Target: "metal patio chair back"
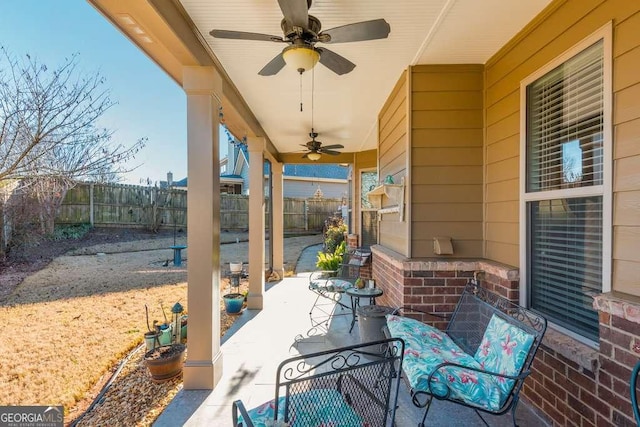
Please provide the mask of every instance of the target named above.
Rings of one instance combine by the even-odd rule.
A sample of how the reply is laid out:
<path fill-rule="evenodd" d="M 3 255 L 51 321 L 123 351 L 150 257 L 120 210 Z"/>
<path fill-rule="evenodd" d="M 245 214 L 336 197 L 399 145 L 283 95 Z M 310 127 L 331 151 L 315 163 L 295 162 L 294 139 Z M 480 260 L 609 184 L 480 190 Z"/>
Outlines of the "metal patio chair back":
<path fill-rule="evenodd" d="M 400 375 L 399 371 L 404 352 L 404 342 L 400 339 L 386 339 L 289 358 L 282 362 L 277 371 L 275 399 L 248 411 L 240 399 L 234 402 L 232 413 L 234 426 L 251 427 L 255 425 L 267 425 L 272 422 L 277 426 L 287 423 L 289 427 L 348 426 L 391 427 L 394 423 Z"/>

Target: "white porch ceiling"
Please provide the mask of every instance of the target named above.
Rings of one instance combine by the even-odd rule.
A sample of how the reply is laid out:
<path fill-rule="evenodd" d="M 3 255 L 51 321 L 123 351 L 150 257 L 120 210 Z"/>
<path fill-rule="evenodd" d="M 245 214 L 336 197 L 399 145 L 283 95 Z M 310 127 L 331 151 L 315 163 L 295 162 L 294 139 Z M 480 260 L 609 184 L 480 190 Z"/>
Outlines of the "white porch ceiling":
<path fill-rule="evenodd" d="M 344 144 L 346 153 L 375 148 L 377 115 L 401 73 L 408 65 L 425 64 L 484 63 L 551 1 L 543 0 L 314 0 L 309 13 L 321 20 L 323 29 L 384 17 L 390 25 L 392 31 L 387 39 L 331 45 L 327 47 L 356 64 L 356 68 L 350 73 L 338 76 L 320 64 L 315 66 L 314 126 L 323 144 Z M 265 77 L 258 75 L 258 71 L 283 49 L 284 44 L 259 41 L 216 39 L 208 34 L 213 29 L 245 31 L 283 36 L 279 25 L 283 15 L 276 0 L 179 0 L 184 8 L 236 86 L 278 150 L 284 152 L 301 151 L 311 129 L 311 87 L 312 71 L 305 72 L 302 78 L 302 99 L 304 111 L 300 112 L 300 77 L 296 71 L 286 67 L 275 76 Z"/>

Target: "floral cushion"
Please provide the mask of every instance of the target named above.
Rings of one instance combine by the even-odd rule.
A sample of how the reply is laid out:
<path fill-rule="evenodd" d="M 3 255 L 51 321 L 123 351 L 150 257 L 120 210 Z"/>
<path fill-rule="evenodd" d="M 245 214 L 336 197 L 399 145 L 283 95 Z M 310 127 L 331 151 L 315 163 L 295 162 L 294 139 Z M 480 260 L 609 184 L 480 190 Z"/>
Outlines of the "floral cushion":
<path fill-rule="evenodd" d="M 518 375 L 522 368 L 531 347 L 534 341 L 534 337 L 530 334 L 502 319 L 501 317 L 494 314 L 491 319 L 485 331 L 481 344 L 477 350 L 474 357 L 480 365 L 482 369 L 492 372 L 510 375 Z M 510 380 L 494 376 L 494 380 L 500 388 L 505 399 L 510 392 L 514 384 L 514 380 Z"/>
<path fill-rule="evenodd" d="M 405 351 L 403 363 L 403 370 L 411 386 L 415 390 L 431 393 L 439 397 L 453 399 L 494 411 L 500 409 L 503 400 L 501 390 L 489 375 L 474 371 L 452 366 L 446 366 L 438 369 L 433 375 L 429 384 L 429 377 L 438 365 L 445 362 L 451 362 L 474 368 L 480 368 L 480 364 L 471 356 L 465 353 L 444 333 L 435 328 L 413 319 L 392 315 L 387 315 L 387 326 L 392 337 L 402 338 L 405 342 Z"/>
<path fill-rule="evenodd" d="M 332 389 L 315 389 L 290 395 L 290 419 L 288 425 L 293 426 L 323 427 L 327 426 L 336 427 L 353 427 L 366 426 L 362 419 L 344 400 L 339 391 Z M 288 424 L 274 423 L 275 401 L 271 400 L 249 411 L 248 414 L 253 424 L 257 427 L 269 427 Z M 277 420 L 284 421 L 285 396 L 278 398 L 278 415 Z M 243 419 L 239 416 L 238 423 L 242 423 Z"/>
<path fill-rule="evenodd" d="M 311 288 L 331 292 L 344 292 L 354 286 L 351 282 L 345 280 L 334 278 L 325 279 L 313 280 L 311 283 Z"/>

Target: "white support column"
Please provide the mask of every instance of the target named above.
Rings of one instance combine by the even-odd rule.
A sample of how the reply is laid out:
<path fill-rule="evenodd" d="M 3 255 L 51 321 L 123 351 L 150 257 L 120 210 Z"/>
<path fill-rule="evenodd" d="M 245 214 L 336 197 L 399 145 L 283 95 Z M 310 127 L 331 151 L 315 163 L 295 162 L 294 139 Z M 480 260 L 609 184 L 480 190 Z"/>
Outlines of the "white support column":
<path fill-rule="evenodd" d="M 284 270 L 283 241 L 284 235 L 283 220 L 284 216 L 283 211 L 283 164 L 278 162 L 272 162 L 272 179 L 273 183 L 272 194 L 272 207 L 273 229 L 270 234 L 270 238 L 273 239 L 273 269 L 281 278 L 284 277 Z"/>
<path fill-rule="evenodd" d="M 187 229 L 187 241 L 189 254 L 187 266 L 188 280 L 188 302 L 189 324 L 188 355 L 184 368 L 184 389 L 213 389 L 222 375 L 222 356 L 220 350 L 220 312 L 219 308 L 220 292 L 220 205 L 218 119 L 219 102 L 215 95 L 222 93 L 222 80 L 212 67 L 183 67 L 183 88 L 187 95 L 188 190 Z"/>
<path fill-rule="evenodd" d="M 263 309 L 263 297 L 265 289 L 265 274 L 264 270 L 265 258 L 265 208 L 264 185 L 264 152 L 265 140 L 261 137 L 247 139 L 249 155 L 249 292 L 247 298 L 247 305 L 249 309 Z"/>

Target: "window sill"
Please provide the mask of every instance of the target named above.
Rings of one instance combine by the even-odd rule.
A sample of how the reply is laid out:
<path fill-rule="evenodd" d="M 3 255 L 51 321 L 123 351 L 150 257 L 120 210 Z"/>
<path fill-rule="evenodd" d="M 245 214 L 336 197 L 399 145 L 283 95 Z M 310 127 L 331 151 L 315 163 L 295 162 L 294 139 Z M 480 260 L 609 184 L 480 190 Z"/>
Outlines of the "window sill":
<path fill-rule="evenodd" d="M 599 363 L 599 352 L 598 350 L 571 337 L 549 326 L 542 341 L 542 346 L 554 351 L 569 360 L 577 364 L 584 369 L 593 372 L 597 371 Z"/>

